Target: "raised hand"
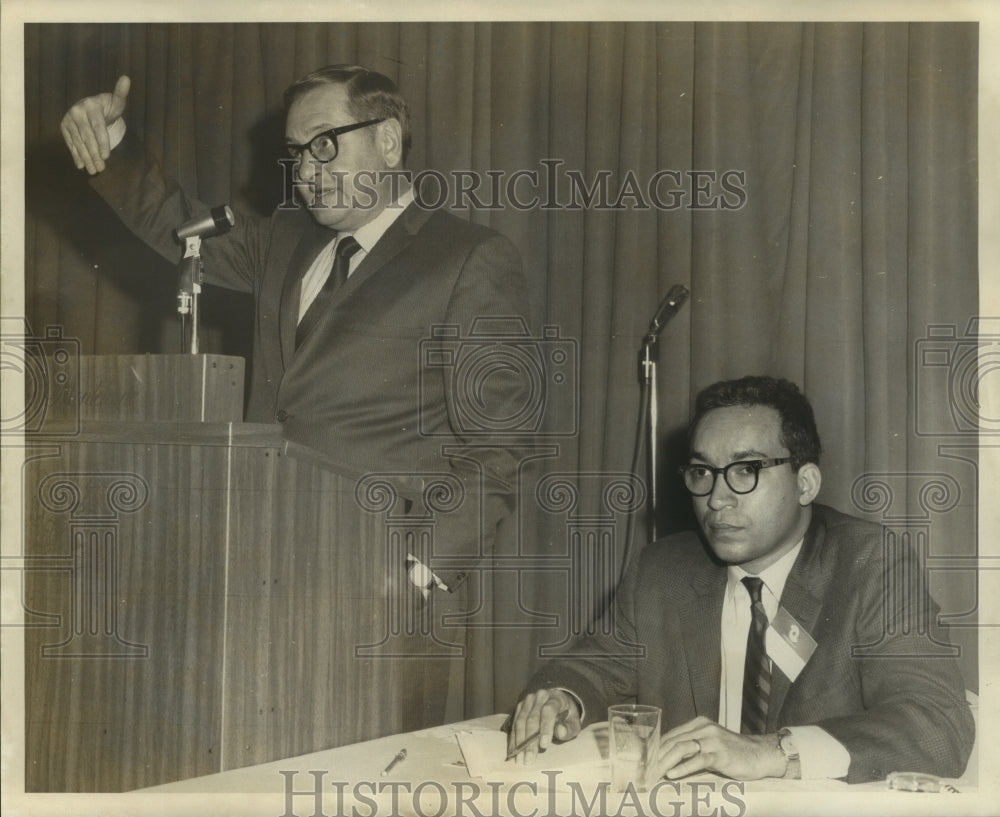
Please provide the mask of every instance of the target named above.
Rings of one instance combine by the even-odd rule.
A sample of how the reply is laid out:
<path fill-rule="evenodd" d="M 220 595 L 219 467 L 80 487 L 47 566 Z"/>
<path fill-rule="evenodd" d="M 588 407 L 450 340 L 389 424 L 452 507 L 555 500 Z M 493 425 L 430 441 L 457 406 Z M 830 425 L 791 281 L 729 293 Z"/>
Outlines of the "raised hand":
<path fill-rule="evenodd" d="M 124 114 L 131 79 L 124 75 L 119 77 L 112 92 L 99 94 L 82 99 L 73 105 L 63 117 L 60 127 L 64 139 L 78 169 L 86 169 L 91 176 L 105 169 L 105 160 L 110 156 L 110 146 L 108 127 Z"/>

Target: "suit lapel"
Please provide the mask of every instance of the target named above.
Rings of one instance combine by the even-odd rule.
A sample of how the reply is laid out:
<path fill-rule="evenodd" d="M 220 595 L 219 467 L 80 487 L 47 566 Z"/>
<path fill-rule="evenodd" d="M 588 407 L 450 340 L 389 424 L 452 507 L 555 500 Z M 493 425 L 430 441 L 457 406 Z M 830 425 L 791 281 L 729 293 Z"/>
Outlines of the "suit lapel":
<path fill-rule="evenodd" d="M 323 247 L 333 240 L 335 233 L 329 229 L 317 224 L 310 219 L 312 226 L 299 240 L 290 258 L 283 285 L 279 311 L 279 330 L 282 359 L 284 366 L 288 366 L 295 349 L 295 337 L 298 320 L 302 279 Z"/>
<path fill-rule="evenodd" d="M 404 211 L 389 227 L 352 273 L 344 285 L 339 288 L 332 302 L 333 306 L 339 305 L 368 280 L 372 275 L 402 252 L 412 241 L 414 236 L 431 216 L 431 212 L 420 207 L 415 203 L 411 203 Z"/>
<path fill-rule="evenodd" d="M 780 603 L 804 630 L 811 634 L 815 632 L 822 606 L 822 599 L 813 592 L 813 588 L 822 588 L 827 585 L 821 574 L 821 561 L 818 557 L 818 551 L 822 545 L 822 536 L 814 516 L 800 553 L 786 581 Z M 772 687 L 769 701 L 767 723 L 768 731 L 775 731 L 779 724 L 779 715 L 791 685 L 789 678 L 775 665 L 772 674 Z"/>
<path fill-rule="evenodd" d="M 295 340 L 302 280 L 316 256 L 333 238 L 332 231 L 313 222 L 313 228 L 298 243 L 291 257 L 282 290 L 279 323 L 280 339 L 283 364 L 288 367 L 295 350 Z M 336 293 L 331 303 L 331 309 L 340 304 L 362 285 L 371 276 L 405 249 L 433 213 L 412 202 L 379 239 L 375 245 Z"/>
<path fill-rule="evenodd" d="M 691 690 L 694 700 L 696 713 L 717 721 L 719 710 L 719 700 L 721 669 L 720 646 L 720 625 L 726 579 L 725 569 L 712 565 L 706 572 L 696 577 L 692 583 L 694 595 L 679 611 L 681 629 L 684 634 L 684 649 L 690 676 Z"/>

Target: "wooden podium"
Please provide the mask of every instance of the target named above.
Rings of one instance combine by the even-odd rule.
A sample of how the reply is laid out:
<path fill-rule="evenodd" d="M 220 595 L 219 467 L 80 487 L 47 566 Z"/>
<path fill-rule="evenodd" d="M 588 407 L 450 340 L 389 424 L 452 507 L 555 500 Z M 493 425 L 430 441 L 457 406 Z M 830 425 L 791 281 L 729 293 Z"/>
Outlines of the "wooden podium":
<path fill-rule="evenodd" d="M 356 479 L 326 458 L 281 439 L 280 427 L 239 423 L 242 410 L 242 360 L 212 356 L 82 359 L 79 419 L 75 427 L 71 403 L 52 413 L 58 420 L 30 438 L 22 480 L 25 502 L 25 742 L 27 791 L 122 791 L 315 751 L 443 721 L 451 660 L 461 658 L 460 634 L 431 631 L 431 609 L 420 606 L 402 574 L 405 552 L 426 553 L 431 535 L 426 518 L 400 515 L 404 494 L 378 479 Z"/>

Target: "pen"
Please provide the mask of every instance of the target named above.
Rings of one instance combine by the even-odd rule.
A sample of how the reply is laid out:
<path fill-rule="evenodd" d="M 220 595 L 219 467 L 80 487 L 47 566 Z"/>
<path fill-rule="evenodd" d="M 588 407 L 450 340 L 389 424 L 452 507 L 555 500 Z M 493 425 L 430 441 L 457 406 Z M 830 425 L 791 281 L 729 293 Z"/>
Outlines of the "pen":
<path fill-rule="evenodd" d="M 509 751 L 505 759 L 507 762 L 515 757 L 529 745 L 540 737 L 540 731 L 536 731 Z M 564 709 L 556 715 L 556 724 L 563 723 L 569 714 L 569 709 Z"/>
<path fill-rule="evenodd" d="M 391 772 L 397 764 L 404 760 L 407 755 L 407 750 L 404 748 L 397 753 L 381 773 L 381 776 L 385 776 Z"/>

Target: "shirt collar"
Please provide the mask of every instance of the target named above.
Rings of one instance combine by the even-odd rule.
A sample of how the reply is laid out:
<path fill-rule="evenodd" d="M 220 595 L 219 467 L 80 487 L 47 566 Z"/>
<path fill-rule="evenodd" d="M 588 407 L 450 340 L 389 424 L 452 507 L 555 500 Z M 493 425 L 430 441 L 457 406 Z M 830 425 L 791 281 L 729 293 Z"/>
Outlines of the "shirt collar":
<path fill-rule="evenodd" d="M 360 247 L 365 253 L 369 253 L 382 236 L 402 213 L 414 200 L 414 188 L 410 187 L 398 197 L 396 201 L 388 205 L 371 221 L 356 230 L 353 235 Z"/>
<path fill-rule="evenodd" d="M 780 599 L 785 584 L 803 544 L 804 537 L 787 553 L 756 575 L 763 580 L 765 586 L 776 599 Z M 745 576 L 752 575 L 738 565 L 729 565 L 727 569 L 727 592 L 732 595 Z"/>

